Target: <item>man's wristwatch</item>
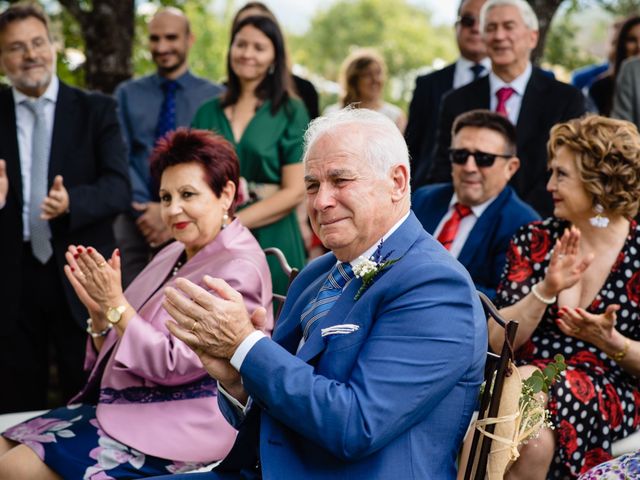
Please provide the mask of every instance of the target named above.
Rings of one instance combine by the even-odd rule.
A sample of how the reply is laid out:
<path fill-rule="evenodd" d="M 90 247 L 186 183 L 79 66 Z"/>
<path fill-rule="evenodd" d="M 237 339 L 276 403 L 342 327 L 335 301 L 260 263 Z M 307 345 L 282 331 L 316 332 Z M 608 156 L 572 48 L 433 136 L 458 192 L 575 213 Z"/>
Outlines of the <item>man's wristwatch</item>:
<path fill-rule="evenodd" d="M 125 312 L 127 307 L 123 305 L 115 307 L 109 307 L 106 312 L 106 317 L 111 325 L 115 325 L 119 323 L 122 318 L 123 313 Z"/>

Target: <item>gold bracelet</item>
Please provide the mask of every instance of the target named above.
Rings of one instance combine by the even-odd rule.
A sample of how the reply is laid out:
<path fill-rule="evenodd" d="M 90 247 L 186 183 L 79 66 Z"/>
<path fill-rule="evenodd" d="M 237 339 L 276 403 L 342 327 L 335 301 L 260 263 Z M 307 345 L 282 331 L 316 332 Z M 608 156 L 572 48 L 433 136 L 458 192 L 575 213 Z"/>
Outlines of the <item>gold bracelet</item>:
<path fill-rule="evenodd" d="M 538 284 L 534 284 L 531 288 L 531 292 L 537 300 L 547 305 L 551 305 L 555 303 L 557 299 L 557 296 L 553 296 L 552 298 L 548 298 L 544 297 L 540 294 L 537 292 L 537 288 Z"/>
<path fill-rule="evenodd" d="M 624 346 L 622 350 L 612 355 L 606 355 L 612 360 L 613 360 L 618 363 L 624 359 L 630 347 L 630 340 L 626 337 L 625 340 Z"/>

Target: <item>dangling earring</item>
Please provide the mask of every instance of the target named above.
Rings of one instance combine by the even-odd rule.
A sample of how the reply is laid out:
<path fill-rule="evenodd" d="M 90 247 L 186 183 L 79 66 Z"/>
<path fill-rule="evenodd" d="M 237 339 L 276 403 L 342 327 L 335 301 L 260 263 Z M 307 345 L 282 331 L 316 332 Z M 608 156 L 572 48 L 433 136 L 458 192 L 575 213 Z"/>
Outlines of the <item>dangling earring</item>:
<path fill-rule="evenodd" d="M 228 225 L 229 217 L 228 212 L 225 212 L 222 217 L 221 228 L 221 229 L 225 229 Z"/>
<path fill-rule="evenodd" d="M 589 219 L 591 225 L 597 228 L 606 228 L 610 222 L 609 218 L 603 215 L 604 209 L 601 204 L 596 204 L 593 209 L 595 213 L 595 216 Z"/>
<path fill-rule="evenodd" d="M 270 75 L 272 75 L 275 71 L 275 66 L 276 65 L 272 64 L 269 66 L 268 73 Z"/>

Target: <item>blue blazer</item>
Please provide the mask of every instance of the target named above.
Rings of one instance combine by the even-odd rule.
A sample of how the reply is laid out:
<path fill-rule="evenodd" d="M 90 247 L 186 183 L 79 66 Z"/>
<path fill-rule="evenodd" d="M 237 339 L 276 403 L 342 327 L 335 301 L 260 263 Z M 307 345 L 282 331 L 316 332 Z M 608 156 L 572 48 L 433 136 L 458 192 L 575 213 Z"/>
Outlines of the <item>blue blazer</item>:
<path fill-rule="evenodd" d="M 260 458 L 263 479 L 388 479 L 453 480 L 456 476 L 456 456 L 477 400 L 483 373 L 487 343 L 486 321 L 469 274 L 427 233 L 413 214 L 383 244 L 381 254 L 398 261 L 381 272 L 358 300 L 353 299 L 362 285 L 360 278 L 351 281 L 327 316 L 321 319 L 302 348 L 296 353 L 301 336 L 300 319 L 302 310 L 315 296 L 336 261 L 335 255 L 329 253 L 309 264 L 292 283 L 281 317 L 272 338 L 259 340 L 246 357 L 241 368 L 243 383 L 254 401 L 249 414 L 243 422 L 221 395 L 219 400 L 226 417 L 241 428 L 234 449 L 245 466 L 255 465 L 255 438 L 246 434 L 253 424 L 260 423 Z M 359 328 L 350 334 L 321 336 L 322 329 L 339 324 L 353 324 Z M 211 472 L 199 478 L 255 478 L 250 474 L 234 475 Z"/>
<path fill-rule="evenodd" d="M 511 239 L 520 226 L 540 218 L 536 211 L 520 199 L 510 186 L 506 186 L 496 199 L 492 202 L 478 219 L 462 249 L 457 259 L 468 270 L 477 288 L 491 298 L 495 297 L 496 289 L 504 268 L 506 252 Z M 454 191 L 451 183 L 424 186 L 412 194 L 412 208 L 416 216 L 428 233 L 433 234 L 442 218 L 447 212 Z"/>

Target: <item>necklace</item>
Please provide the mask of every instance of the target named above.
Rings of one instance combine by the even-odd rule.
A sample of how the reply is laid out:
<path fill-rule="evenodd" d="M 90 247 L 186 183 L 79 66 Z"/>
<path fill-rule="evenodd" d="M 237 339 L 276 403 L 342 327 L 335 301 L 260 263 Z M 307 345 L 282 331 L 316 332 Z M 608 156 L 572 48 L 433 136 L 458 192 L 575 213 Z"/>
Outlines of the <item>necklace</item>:
<path fill-rule="evenodd" d="M 186 261 L 186 252 L 183 252 L 178 259 L 175 264 L 171 272 L 171 277 L 175 277 L 180 269 L 184 264 Z"/>

